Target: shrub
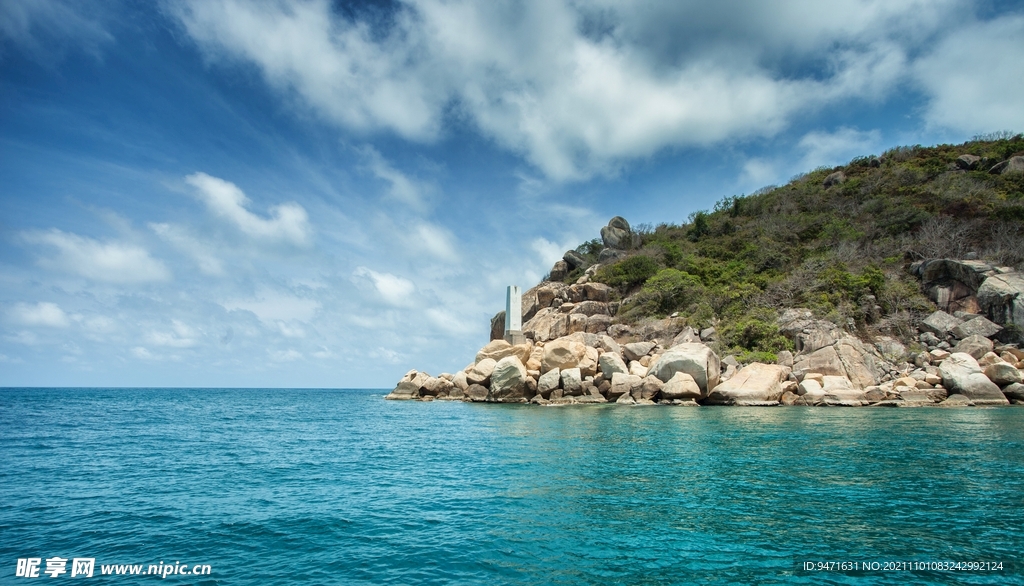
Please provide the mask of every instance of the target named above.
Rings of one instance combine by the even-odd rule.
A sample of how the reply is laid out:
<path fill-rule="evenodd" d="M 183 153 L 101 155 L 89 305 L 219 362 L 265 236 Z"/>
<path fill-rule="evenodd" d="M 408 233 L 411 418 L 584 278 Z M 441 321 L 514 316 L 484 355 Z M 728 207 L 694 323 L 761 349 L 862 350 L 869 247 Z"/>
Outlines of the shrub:
<path fill-rule="evenodd" d="M 609 266 L 600 268 L 595 275 L 595 280 L 599 282 L 628 289 L 644 283 L 656 274 L 660 268 L 656 260 L 646 255 L 636 255 Z"/>
<path fill-rule="evenodd" d="M 704 288 L 697 276 L 672 268 L 668 268 L 660 271 L 645 282 L 642 291 L 656 300 L 657 308 L 663 313 L 670 313 L 675 310 L 687 307 L 701 298 L 704 293 Z"/>

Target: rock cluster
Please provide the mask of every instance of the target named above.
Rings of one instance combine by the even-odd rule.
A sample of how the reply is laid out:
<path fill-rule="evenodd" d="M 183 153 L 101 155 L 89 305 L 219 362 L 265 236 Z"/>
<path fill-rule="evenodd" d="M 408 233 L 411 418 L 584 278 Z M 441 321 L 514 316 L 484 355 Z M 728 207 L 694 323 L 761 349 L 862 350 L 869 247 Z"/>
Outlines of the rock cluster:
<path fill-rule="evenodd" d="M 809 309 L 789 309 L 778 318 L 779 330 L 793 342 L 795 352 L 780 352 L 777 364 L 754 363 L 743 366 L 731 355 L 721 359 L 712 348 L 717 335 L 714 326 L 696 330 L 678 318 L 649 319 L 633 325 L 612 323 L 620 304 L 613 288 L 589 280 L 600 265 L 587 266 L 583 256 L 571 251 L 552 269 L 551 278 L 521 295 L 524 343 L 513 345 L 502 339 L 503 311 L 492 320 L 492 339 L 461 372 L 434 377 L 411 369 L 386 398 L 391 399 L 448 400 L 549 405 L 614 403 L 632 405 L 667 405 L 954 406 L 1024 404 L 1024 353 L 1017 344 L 1024 321 L 1024 274 L 975 260 L 935 259 L 916 263 L 911 268 L 939 309 L 920 322 L 919 333 L 910 352 L 902 342 L 886 336 L 864 341 L 830 322 L 816 319 Z M 605 259 L 639 245 L 626 220 L 616 217 L 602 231 Z M 556 276 L 583 267 L 585 273 L 572 285 L 560 282 Z M 960 165 L 978 164 L 964 157 Z"/>

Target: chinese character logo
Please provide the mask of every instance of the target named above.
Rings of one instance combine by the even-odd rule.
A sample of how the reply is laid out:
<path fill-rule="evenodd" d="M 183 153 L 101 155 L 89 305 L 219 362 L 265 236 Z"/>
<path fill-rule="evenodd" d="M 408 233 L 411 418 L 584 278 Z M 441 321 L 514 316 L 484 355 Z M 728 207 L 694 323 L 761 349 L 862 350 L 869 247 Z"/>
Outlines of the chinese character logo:
<path fill-rule="evenodd" d="M 79 576 L 92 577 L 95 563 L 95 558 L 74 558 L 72 561 L 71 577 Z"/>

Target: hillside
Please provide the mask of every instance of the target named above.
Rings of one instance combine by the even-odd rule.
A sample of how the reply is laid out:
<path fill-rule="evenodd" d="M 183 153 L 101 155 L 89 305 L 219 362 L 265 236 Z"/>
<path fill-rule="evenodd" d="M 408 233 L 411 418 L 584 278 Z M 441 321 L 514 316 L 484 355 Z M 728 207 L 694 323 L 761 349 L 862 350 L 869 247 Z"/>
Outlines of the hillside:
<path fill-rule="evenodd" d="M 937 258 L 978 258 L 1024 270 L 1024 173 L 991 174 L 990 167 L 1024 153 L 1024 135 L 996 140 L 978 140 L 959 145 L 897 147 L 877 156 L 860 157 L 841 167 L 816 169 L 780 187 L 766 187 L 751 195 L 728 197 L 718 202 L 713 210 L 693 213 L 687 223 L 635 227 L 642 244 L 611 265 L 606 263 L 589 280 L 613 286 L 623 302 L 614 321 L 631 325 L 676 313 L 697 331 L 715 326 L 719 333 L 717 351 L 773 361 L 775 352 L 792 348 L 791 342 L 779 335 L 775 322 L 782 309 L 800 307 L 811 309 L 815 316 L 867 337 L 880 332 L 909 341 L 921 319 L 936 309 L 908 269 L 914 261 Z M 573 283 L 597 260 L 604 243 L 597 238 L 575 249 L 585 261 L 562 279 Z M 979 160 L 957 160 L 966 153 Z"/>
<path fill-rule="evenodd" d="M 622 217 L 613 218 L 597 238 L 566 252 L 543 281 L 522 295 L 522 331 L 509 338 L 503 311 L 492 320 L 491 341 L 463 372 L 435 377 L 410 370 L 390 398 L 455 398 L 504 402 L 608 402 L 628 395 L 639 401 L 705 404 L 778 404 L 785 388 L 794 403 L 807 376 L 833 387 L 833 403 L 871 404 L 904 399 L 899 390 L 931 389 L 935 403 L 954 392 L 973 393 L 939 371 L 943 359 L 951 369 L 965 355 L 979 374 L 997 360 L 1017 373 L 995 388 L 987 377 L 973 403 L 1006 403 L 1002 388 L 1020 379 L 1018 346 L 1024 339 L 1024 134 L 1001 133 L 957 145 L 897 147 L 876 156 L 859 157 L 840 167 L 818 169 L 752 194 L 724 198 L 710 211 L 695 212 L 686 223 L 632 226 Z"/>

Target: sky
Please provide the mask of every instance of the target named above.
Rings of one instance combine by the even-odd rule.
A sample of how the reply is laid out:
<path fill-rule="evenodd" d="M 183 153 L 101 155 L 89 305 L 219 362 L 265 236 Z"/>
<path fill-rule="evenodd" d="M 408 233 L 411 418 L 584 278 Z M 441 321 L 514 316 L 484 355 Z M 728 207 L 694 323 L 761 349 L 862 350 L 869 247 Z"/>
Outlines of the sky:
<path fill-rule="evenodd" d="M 489 337 L 489 318 L 503 308 L 506 285 L 534 286 L 564 252 L 593 237 L 616 214 L 635 224 L 679 223 L 724 198 L 784 183 L 797 174 L 902 145 L 956 143 L 999 130 L 1024 131 L 1024 3 L 981 0 L 858 1 L 409 0 L 364 2 L 199 0 L 1 0 L 0 5 L 0 386 L 306 387 L 389 388 L 412 367 L 435 374 L 463 369 Z"/>

